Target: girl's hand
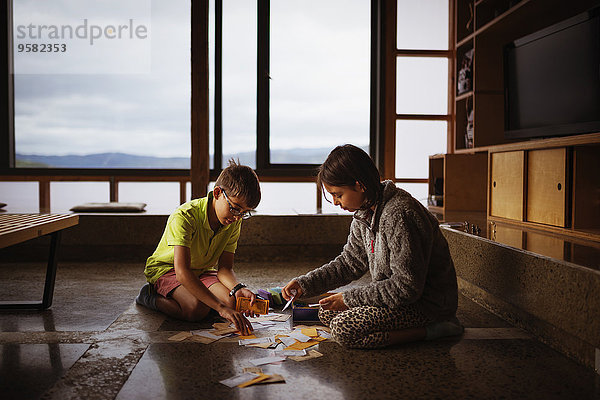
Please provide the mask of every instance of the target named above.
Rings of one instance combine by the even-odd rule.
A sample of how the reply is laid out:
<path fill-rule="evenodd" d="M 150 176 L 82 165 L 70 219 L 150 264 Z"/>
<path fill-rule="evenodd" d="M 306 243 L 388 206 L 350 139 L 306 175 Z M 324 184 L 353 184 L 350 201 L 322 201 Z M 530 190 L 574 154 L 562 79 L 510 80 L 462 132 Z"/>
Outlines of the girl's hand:
<path fill-rule="evenodd" d="M 344 311 L 350 309 L 344 302 L 342 293 L 338 293 L 333 295 L 332 295 L 322 299 L 319 302 L 320 306 L 325 310 L 340 311 Z"/>
<path fill-rule="evenodd" d="M 248 335 L 254 330 L 251 324 L 246 318 L 243 314 L 233 309 L 223 306 L 218 311 L 220 316 L 233 323 L 240 333 L 244 336 Z"/>
<path fill-rule="evenodd" d="M 253 292 L 246 288 L 242 288 L 235 292 L 235 298 L 241 297 L 250 298 L 250 306 L 254 305 L 256 299 L 256 295 Z M 254 317 L 255 313 L 251 310 L 247 310 L 243 312 L 243 314 L 250 317 Z"/>
<path fill-rule="evenodd" d="M 295 295 L 296 297 L 297 298 L 301 297 L 303 293 L 303 291 L 300 285 L 297 280 L 294 279 L 288 283 L 282 290 L 282 295 L 285 299 L 289 301 L 291 297 Z M 293 292 L 291 291 L 295 291 L 295 294 Z"/>

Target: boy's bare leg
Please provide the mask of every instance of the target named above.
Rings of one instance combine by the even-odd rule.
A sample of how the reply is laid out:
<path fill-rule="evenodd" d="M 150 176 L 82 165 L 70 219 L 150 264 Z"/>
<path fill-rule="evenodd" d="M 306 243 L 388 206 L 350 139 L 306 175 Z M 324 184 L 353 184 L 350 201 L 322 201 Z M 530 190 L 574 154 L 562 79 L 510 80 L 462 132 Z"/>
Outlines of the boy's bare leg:
<path fill-rule="evenodd" d="M 199 321 L 205 318 L 210 311 L 210 307 L 199 301 L 188 291 L 183 286 L 179 286 L 173 293 L 171 298 L 166 298 L 162 296 L 157 296 L 156 303 L 157 308 L 162 312 L 174 318 L 191 321 Z M 216 282 L 208 288 L 216 297 L 231 308 L 235 308 L 235 299 L 229 296 L 229 290 L 220 282 Z"/>
<path fill-rule="evenodd" d="M 174 291 L 171 298 L 167 298 L 159 295 L 156 300 L 156 307 L 162 312 L 172 317 L 183 320 L 192 321 L 199 321 L 206 317 L 210 311 L 210 307 L 201 302 L 194 296 L 183 286 L 179 286 Z"/>

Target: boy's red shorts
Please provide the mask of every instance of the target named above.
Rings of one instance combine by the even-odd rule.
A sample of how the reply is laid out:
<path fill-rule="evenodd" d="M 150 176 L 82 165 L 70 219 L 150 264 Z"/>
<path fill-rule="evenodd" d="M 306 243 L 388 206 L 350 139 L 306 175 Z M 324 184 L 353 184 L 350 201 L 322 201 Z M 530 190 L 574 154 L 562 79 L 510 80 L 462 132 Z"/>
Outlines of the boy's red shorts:
<path fill-rule="evenodd" d="M 154 285 L 155 290 L 156 289 L 157 293 L 165 297 L 170 297 L 175 289 L 181 285 L 181 284 L 176 278 L 175 270 L 173 268 L 172 270 L 163 275 L 158 279 Z M 199 276 L 202 283 L 208 288 L 214 284 L 219 281 L 217 277 L 217 272 L 206 272 Z"/>

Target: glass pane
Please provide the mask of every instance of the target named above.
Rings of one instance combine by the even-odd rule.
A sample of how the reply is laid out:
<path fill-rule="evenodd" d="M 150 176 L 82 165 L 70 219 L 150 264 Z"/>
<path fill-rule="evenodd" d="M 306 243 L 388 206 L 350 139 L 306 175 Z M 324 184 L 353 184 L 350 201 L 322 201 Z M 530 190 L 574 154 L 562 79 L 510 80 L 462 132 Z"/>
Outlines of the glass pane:
<path fill-rule="evenodd" d="M 50 200 L 51 212 L 67 212 L 74 206 L 90 202 L 109 202 L 110 193 L 109 182 L 50 182 Z"/>
<path fill-rule="evenodd" d="M 215 88 L 215 30 L 215 1 L 209 1 L 209 14 L 208 18 L 209 36 L 209 80 L 209 169 L 214 169 L 214 132 Z"/>
<path fill-rule="evenodd" d="M 416 199 L 420 201 L 423 205 L 427 206 L 428 187 L 428 183 L 396 183 L 396 186 L 403 189 L 408 192 Z"/>
<path fill-rule="evenodd" d="M 147 213 L 169 215 L 180 205 L 179 192 L 179 182 L 119 182 L 119 202 L 140 202 L 148 204 L 145 209 Z"/>
<path fill-rule="evenodd" d="M 370 2 L 360 0 L 296 1 L 271 1 L 270 67 L 270 154 L 272 163 L 322 163 L 332 148 L 339 144 L 350 143 L 361 146 L 367 146 L 369 142 L 370 72 Z"/>
<path fill-rule="evenodd" d="M 290 183 L 266 182 L 261 182 L 261 201 L 256 210 L 260 215 L 283 215 L 314 214 L 316 211 L 316 184 L 311 182 Z"/>
<path fill-rule="evenodd" d="M 38 162 L 46 166 L 125 168 L 189 168 L 190 146 L 190 0 L 163 2 L 144 0 L 120 1 L 62 0 L 59 8 L 54 1 L 21 0 L 13 2 L 14 13 L 13 30 L 15 64 L 14 89 L 15 135 L 17 166 L 28 166 L 29 155 L 36 155 Z M 65 159 L 71 155 L 78 155 L 78 159 Z"/>
<path fill-rule="evenodd" d="M 38 182 L 0 182 L 0 202 L 7 204 L 2 210 L 11 213 L 35 213 L 39 212 L 39 197 Z"/>
<path fill-rule="evenodd" d="M 402 49 L 443 50 L 448 50 L 449 18 L 449 7 L 448 0 L 429 0 L 425 1 L 403 0 L 398 0 L 397 5 L 397 48 Z"/>
<path fill-rule="evenodd" d="M 404 120 L 396 122 L 396 144 L 395 167 L 395 174 L 397 178 L 428 178 L 429 170 L 429 156 L 434 154 L 445 153 L 447 140 L 447 122 L 443 121 L 405 121 Z"/>
<path fill-rule="evenodd" d="M 423 58 L 401 57 L 397 59 L 397 78 L 396 109 L 398 114 L 439 114 L 444 115 L 448 113 L 448 59 L 444 58 Z"/>
<path fill-rule="evenodd" d="M 222 87 L 223 97 L 222 101 L 223 145 L 223 167 L 227 167 L 227 161 L 231 158 L 239 159 L 241 163 L 256 168 L 256 98 L 257 30 L 257 5 L 256 0 L 224 0 L 223 5 L 223 33 L 222 56 Z"/>

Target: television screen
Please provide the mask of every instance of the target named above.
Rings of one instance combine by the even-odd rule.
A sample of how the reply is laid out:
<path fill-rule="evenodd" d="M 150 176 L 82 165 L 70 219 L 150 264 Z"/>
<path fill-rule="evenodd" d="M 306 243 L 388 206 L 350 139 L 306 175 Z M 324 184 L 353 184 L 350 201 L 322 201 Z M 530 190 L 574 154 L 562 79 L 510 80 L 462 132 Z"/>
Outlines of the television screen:
<path fill-rule="evenodd" d="M 505 47 L 504 59 L 505 87 L 505 134 L 507 138 L 520 138 L 545 137 L 600 132 L 600 8 L 587 12 L 517 40 Z"/>

